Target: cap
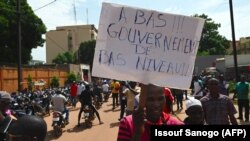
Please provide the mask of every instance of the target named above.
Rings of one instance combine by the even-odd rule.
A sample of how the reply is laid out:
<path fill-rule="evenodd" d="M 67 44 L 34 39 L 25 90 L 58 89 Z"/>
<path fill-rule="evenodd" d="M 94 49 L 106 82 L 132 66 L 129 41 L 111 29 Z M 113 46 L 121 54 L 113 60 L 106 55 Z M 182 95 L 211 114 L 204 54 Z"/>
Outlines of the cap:
<path fill-rule="evenodd" d="M 198 100 L 193 97 L 188 97 L 188 100 L 186 102 L 186 109 L 187 109 L 191 107 L 196 105 L 201 106 L 203 105 L 201 104 L 200 100 Z"/>
<path fill-rule="evenodd" d="M 11 97 L 9 93 L 5 91 L 0 91 L 0 100 L 11 100 Z"/>

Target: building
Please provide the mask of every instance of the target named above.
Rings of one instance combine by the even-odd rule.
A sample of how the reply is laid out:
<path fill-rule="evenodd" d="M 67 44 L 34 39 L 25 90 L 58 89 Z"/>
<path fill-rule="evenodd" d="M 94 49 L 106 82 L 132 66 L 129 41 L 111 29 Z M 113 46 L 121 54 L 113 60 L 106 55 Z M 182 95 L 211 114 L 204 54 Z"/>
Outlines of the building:
<path fill-rule="evenodd" d="M 96 40 L 97 34 L 97 30 L 94 25 L 75 25 L 71 26 L 61 26 L 56 28 L 56 30 L 52 30 L 47 32 L 46 35 L 46 63 L 51 64 L 53 59 L 60 53 L 71 52 L 76 53 L 81 43 L 84 42 L 91 40 Z"/>
<path fill-rule="evenodd" d="M 239 44 L 239 48 L 237 48 L 237 53 L 240 54 L 250 54 L 250 37 L 242 37 L 241 39 L 240 37 Z"/>
<path fill-rule="evenodd" d="M 242 37 L 237 41 L 236 42 L 236 46 L 237 54 L 250 54 L 250 37 Z M 233 45 L 231 40 L 230 44 L 230 48 L 227 50 L 228 54 L 233 54 Z"/>

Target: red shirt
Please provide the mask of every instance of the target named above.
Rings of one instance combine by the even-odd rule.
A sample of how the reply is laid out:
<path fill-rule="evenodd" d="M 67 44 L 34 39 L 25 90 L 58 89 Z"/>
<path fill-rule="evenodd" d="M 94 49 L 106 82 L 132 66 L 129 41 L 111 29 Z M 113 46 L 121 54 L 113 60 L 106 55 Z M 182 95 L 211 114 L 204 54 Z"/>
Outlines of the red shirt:
<path fill-rule="evenodd" d="M 117 141 L 130 141 L 133 135 L 134 131 L 134 126 L 132 118 L 132 115 L 130 115 L 125 117 L 121 120 L 119 128 Z M 152 125 L 163 125 L 163 122 L 160 118 L 156 123 L 152 123 L 148 121 L 145 124 L 145 129 L 144 133 L 142 135 L 141 141 L 149 141 L 150 139 L 150 135 L 148 130 L 145 130 L 148 129 L 150 128 L 146 128 L 147 126 Z M 166 121 L 166 125 L 184 125 L 184 123 L 176 118 L 167 114 L 163 112 L 163 116 Z"/>
<path fill-rule="evenodd" d="M 74 97 L 77 96 L 77 86 L 74 82 L 71 86 L 71 88 L 70 95 Z"/>
<path fill-rule="evenodd" d="M 173 103 L 174 99 L 173 95 L 172 94 L 170 89 L 166 87 L 165 86 L 164 91 L 165 98 L 169 100 L 168 102 L 170 102 L 172 103 L 171 104 Z M 171 111 L 167 106 L 167 104 L 170 104 L 170 103 L 167 103 L 167 102 L 166 100 L 166 105 L 164 106 L 164 112 L 166 113 L 170 113 Z"/>

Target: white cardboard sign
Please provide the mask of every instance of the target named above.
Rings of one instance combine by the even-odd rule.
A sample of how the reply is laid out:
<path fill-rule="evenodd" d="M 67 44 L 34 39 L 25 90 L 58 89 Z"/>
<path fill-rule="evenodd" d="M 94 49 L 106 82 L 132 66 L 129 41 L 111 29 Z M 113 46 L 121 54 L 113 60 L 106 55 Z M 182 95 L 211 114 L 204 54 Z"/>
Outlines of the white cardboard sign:
<path fill-rule="evenodd" d="M 204 23 L 204 19 L 180 15 L 159 12 L 157 11 L 131 7 L 115 4 L 107 3 L 103 3 L 99 25 L 98 33 L 95 51 L 92 75 L 99 77 L 121 80 L 127 80 L 139 82 L 146 84 L 151 83 L 162 86 L 168 86 L 166 87 L 185 89 L 189 88 L 192 77 L 196 55 L 198 48 L 201 34 Z"/>

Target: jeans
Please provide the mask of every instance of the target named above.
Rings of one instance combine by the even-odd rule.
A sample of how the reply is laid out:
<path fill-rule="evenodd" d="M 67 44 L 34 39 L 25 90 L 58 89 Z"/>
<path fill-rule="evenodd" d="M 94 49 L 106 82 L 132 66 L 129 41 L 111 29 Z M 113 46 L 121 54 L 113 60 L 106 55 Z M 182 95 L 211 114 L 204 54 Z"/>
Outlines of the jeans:
<path fill-rule="evenodd" d="M 115 107 L 115 105 L 118 106 L 118 95 L 120 94 L 116 93 L 112 93 L 113 103 L 113 110 Z"/>
<path fill-rule="evenodd" d="M 127 104 L 127 100 L 125 99 L 126 100 L 121 99 L 120 103 L 121 107 L 120 106 L 121 109 L 120 114 L 120 118 L 121 120 L 124 116 L 125 110 Z"/>
<path fill-rule="evenodd" d="M 69 111 L 66 107 L 64 111 L 62 112 L 67 114 L 66 115 L 65 120 L 68 121 L 69 121 Z"/>
<path fill-rule="evenodd" d="M 76 107 L 77 99 L 76 101 L 76 96 L 71 96 L 71 102 L 73 107 Z"/>
<path fill-rule="evenodd" d="M 239 115 L 240 118 L 243 118 L 243 107 L 245 111 L 245 120 L 249 120 L 249 100 L 247 99 L 238 99 L 238 103 Z"/>

